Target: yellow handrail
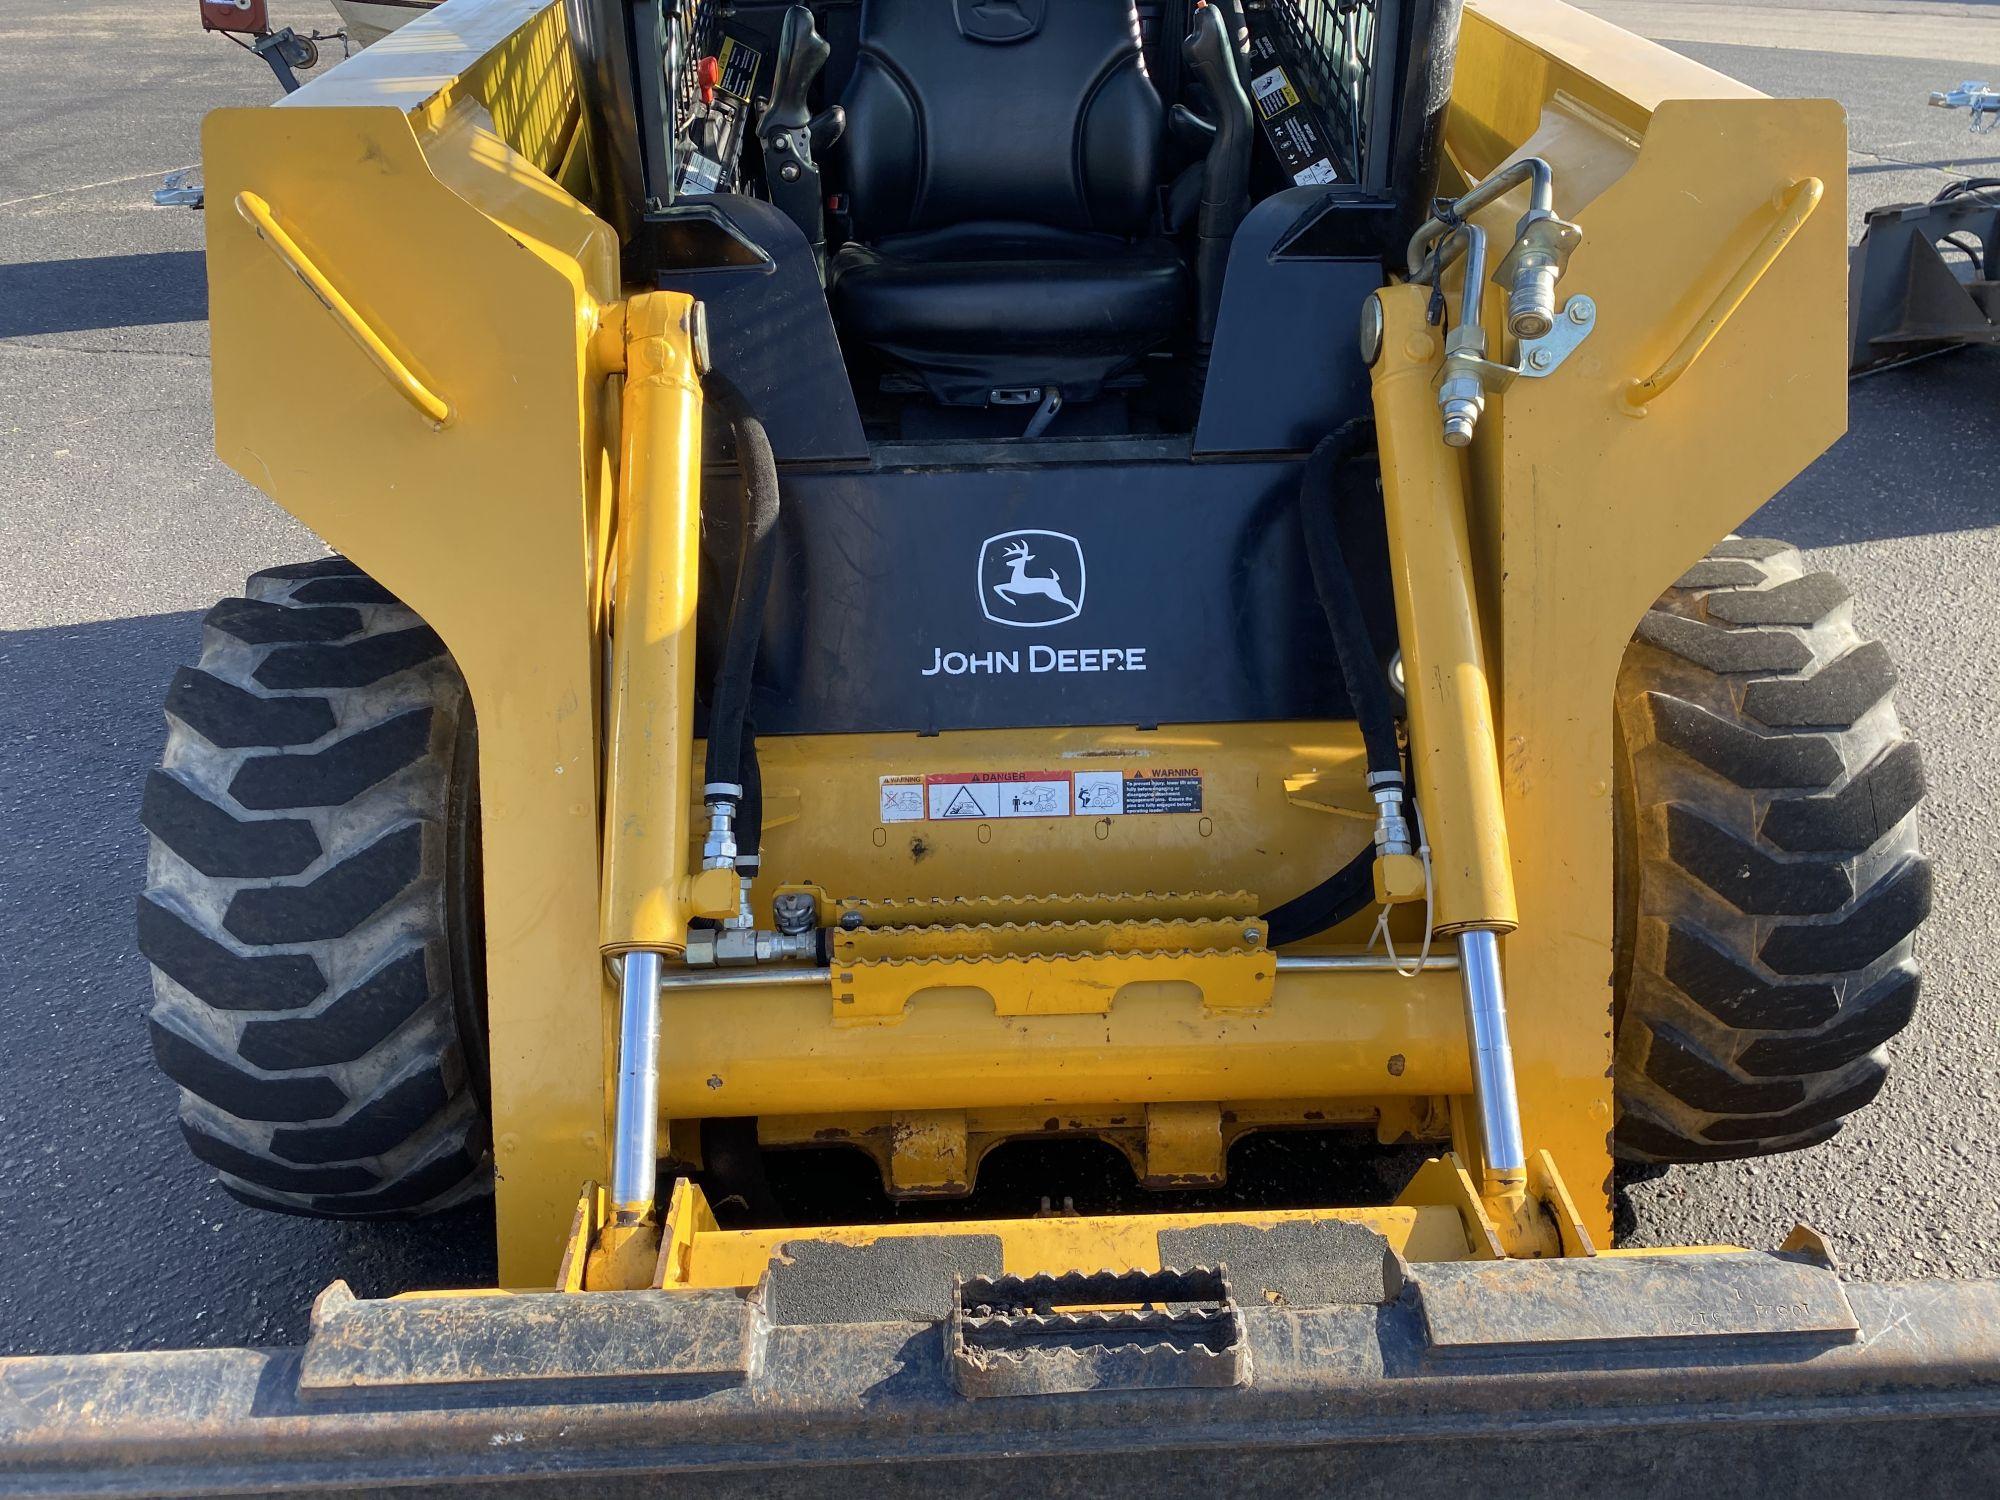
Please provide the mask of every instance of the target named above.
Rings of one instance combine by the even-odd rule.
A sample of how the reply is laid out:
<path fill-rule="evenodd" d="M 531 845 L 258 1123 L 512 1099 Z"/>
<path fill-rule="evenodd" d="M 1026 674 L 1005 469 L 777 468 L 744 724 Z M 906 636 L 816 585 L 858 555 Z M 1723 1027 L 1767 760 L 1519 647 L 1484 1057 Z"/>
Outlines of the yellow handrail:
<path fill-rule="evenodd" d="M 238 193 L 233 202 L 238 212 L 289 269 L 299 278 L 406 400 L 438 429 L 449 425 L 455 416 L 452 406 L 427 387 L 337 289 L 277 221 L 267 201 L 247 190 Z"/>
<path fill-rule="evenodd" d="M 1777 220 L 1665 362 L 1652 375 L 1629 382 L 1623 394 L 1624 406 L 1631 415 L 1644 415 L 1649 403 L 1674 385 L 1688 371 L 1780 255 L 1822 200 L 1825 185 L 1818 177 L 1807 177 L 1791 185 L 1779 202 Z"/>

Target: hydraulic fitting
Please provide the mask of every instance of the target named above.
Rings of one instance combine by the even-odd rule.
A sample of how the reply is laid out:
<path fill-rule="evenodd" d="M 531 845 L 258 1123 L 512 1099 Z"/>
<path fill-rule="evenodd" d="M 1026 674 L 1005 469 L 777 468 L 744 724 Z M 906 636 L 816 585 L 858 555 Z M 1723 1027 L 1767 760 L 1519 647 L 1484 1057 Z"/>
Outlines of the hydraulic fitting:
<path fill-rule="evenodd" d="M 1408 855 L 1414 852 L 1410 826 L 1405 814 L 1405 783 L 1400 771 L 1369 772 L 1367 783 L 1378 809 L 1374 832 L 1374 842 L 1378 857 L 1393 855 Z"/>
<path fill-rule="evenodd" d="M 1497 382 L 1498 372 L 1488 359 L 1480 305 L 1484 277 L 1486 238 L 1479 226 L 1461 223 L 1436 242 L 1426 262 L 1427 277 L 1435 287 L 1447 267 L 1462 255 L 1465 263 L 1458 324 L 1445 335 L 1445 353 L 1437 395 L 1445 443 L 1452 448 L 1468 447 L 1484 409 L 1489 379 Z"/>
<path fill-rule="evenodd" d="M 1544 338 L 1554 326 L 1557 312 L 1555 288 L 1582 233 L 1576 225 L 1557 218 L 1551 211 L 1531 208 L 1518 224 L 1515 243 L 1495 271 L 1495 281 L 1509 288 L 1509 329 L 1517 339 Z"/>
<path fill-rule="evenodd" d="M 739 896 L 737 913 L 723 920 L 722 927 L 727 930 L 738 931 L 755 929 L 755 919 L 751 898 L 754 876 L 741 874 L 739 865 Z"/>
<path fill-rule="evenodd" d="M 1385 905 L 1420 899 L 1425 889 L 1423 863 L 1415 851 L 1411 828 L 1406 812 L 1406 788 L 1401 771 L 1371 772 L 1366 779 L 1378 809 L 1374 832 L 1375 857 L 1372 874 L 1376 901 Z"/>
<path fill-rule="evenodd" d="M 1490 359 L 1480 319 L 1480 301 L 1486 274 L 1485 233 L 1469 218 L 1521 184 L 1529 184 L 1529 207 L 1517 224 L 1514 243 L 1493 273 L 1493 280 L 1508 290 L 1507 330 L 1519 341 L 1546 340 L 1558 326 L 1557 285 L 1582 234 L 1579 228 L 1554 213 L 1552 170 L 1540 158 L 1523 158 L 1495 172 L 1457 200 L 1441 207 L 1411 238 L 1407 255 L 1410 280 L 1438 288 L 1446 269 L 1462 255 L 1465 261 L 1457 327 L 1446 336 L 1446 356 L 1437 395 L 1446 445 L 1459 449 L 1470 445 L 1489 393 L 1505 389 L 1518 374 L 1547 375 L 1569 350 L 1544 347 L 1521 351 L 1526 364 L 1518 366 Z"/>
<path fill-rule="evenodd" d="M 816 931 L 794 934 L 765 930 L 724 927 L 690 931 L 685 961 L 690 968 L 711 967 L 739 967 L 779 962 L 814 962 L 818 956 Z"/>
<path fill-rule="evenodd" d="M 760 856 L 753 854 L 739 854 L 734 863 L 734 869 L 738 879 L 738 902 L 736 914 L 720 922 L 723 928 L 731 930 L 747 930 L 755 928 L 756 922 L 752 904 L 752 891 L 760 866 Z"/>
<path fill-rule="evenodd" d="M 811 891 L 793 890 L 780 892 L 773 898 L 773 914 L 777 930 L 788 937 L 812 933 L 818 924 L 818 902 Z"/>
<path fill-rule="evenodd" d="M 1426 890 L 1425 864 L 1418 855 L 1411 853 L 1376 857 L 1372 870 L 1373 892 L 1376 902 L 1381 905 L 1391 905 L 1422 900 Z"/>
<path fill-rule="evenodd" d="M 709 827 L 703 843 L 701 866 L 703 870 L 721 869 L 734 870 L 738 863 L 738 849 L 734 830 L 736 810 L 743 794 L 742 786 L 734 783 L 707 783 L 702 790 L 709 819 Z"/>
<path fill-rule="evenodd" d="M 1472 359 L 1484 361 L 1483 347 L 1464 350 L 1452 347 L 1466 330 L 1460 329 L 1448 336 L 1448 347 L 1443 376 L 1438 388 L 1438 402 L 1442 418 L 1444 440 L 1447 446 L 1460 449 L 1469 446 L 1485 407 L 1485 383 L 1475 367 L 1468 367 L 1460 355 L 1469 353 Z"/>

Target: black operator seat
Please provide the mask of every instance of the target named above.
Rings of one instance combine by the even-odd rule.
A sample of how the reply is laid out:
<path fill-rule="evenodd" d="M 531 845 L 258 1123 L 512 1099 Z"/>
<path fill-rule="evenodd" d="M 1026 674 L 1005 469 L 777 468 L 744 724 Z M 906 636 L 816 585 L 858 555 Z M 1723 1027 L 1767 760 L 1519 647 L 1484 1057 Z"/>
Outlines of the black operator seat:
<path fill-rule="evenodd" d="M 1112 373 L 1169 338 L 1187 319 L 1187 272 L 1171 242 L 1149 237 L 1154 221 L 1164 107 L 1143 66 L 1133 0 L 864 0 L 858 61 L 844 97 L 848 186 L 855 239 L 834 257 L 829 296 L 844 335 L 919 378 L 934 399 L 957 406 L 1023 399 L 1026 388 L 1058 386 L 1066 401 L 1089 401 Z"/>

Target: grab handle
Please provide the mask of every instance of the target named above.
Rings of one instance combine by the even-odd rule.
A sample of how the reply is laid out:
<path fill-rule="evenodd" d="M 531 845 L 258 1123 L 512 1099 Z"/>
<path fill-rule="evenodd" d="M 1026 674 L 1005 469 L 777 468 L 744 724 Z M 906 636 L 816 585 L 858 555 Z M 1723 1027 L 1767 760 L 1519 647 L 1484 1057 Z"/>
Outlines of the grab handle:
<path fill-rule="evenodd" d="M 267 200 L 247 190 L 238 193 L 233 201 L 238 212 L 272 251 L 305 285 L 407 401 L 438 429 L 449 425 L 455 417 L 453 407 L 425 385 L 342 294 L 277 221 Z"/>
<path fill-rule="evenodd" d="M 1645 416 L 1647 406 L 1685 375 L 1799 231 L 1823 199 L 1824 185 L 1818 177 L 1807 177 L 1793 184 L 1780 200 L 1777 220 L 1732 276 L 1666 361 L 1652 375 L 1630 382 L 1623 393 L 1623 405 L 1630 415 Z"/>

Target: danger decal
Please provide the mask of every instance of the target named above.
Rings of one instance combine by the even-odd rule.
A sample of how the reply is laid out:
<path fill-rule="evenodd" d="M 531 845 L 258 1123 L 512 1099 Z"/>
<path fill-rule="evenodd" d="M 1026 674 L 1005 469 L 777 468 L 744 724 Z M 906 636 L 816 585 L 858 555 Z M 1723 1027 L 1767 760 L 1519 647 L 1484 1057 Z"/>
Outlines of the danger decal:
<path fill-rule="evenodd" d="M 1203 773 L 1190 767 L 1138 770 L 964 772 L 880 777 L 880 820 L 884 823 L 920 821 L 974 821 L 1199 813 L 1204 810 Z"/>

